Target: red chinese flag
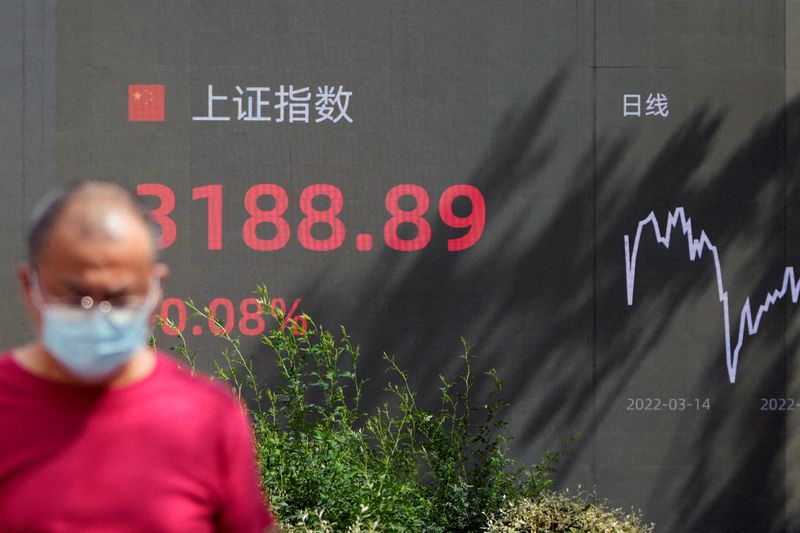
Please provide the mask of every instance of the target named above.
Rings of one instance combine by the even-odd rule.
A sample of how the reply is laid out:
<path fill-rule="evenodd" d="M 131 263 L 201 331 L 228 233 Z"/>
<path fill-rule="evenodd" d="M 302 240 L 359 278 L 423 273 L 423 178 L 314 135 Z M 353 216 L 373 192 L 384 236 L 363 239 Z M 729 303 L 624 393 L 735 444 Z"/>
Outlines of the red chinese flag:
<path fill-rule="evenodd" d="M 128 93 L 129 111 L 129 121 L 164 121 L 165 105 L 165 89 L 164 85 L 157 84 L 155 85 L 129 85 Z"/>

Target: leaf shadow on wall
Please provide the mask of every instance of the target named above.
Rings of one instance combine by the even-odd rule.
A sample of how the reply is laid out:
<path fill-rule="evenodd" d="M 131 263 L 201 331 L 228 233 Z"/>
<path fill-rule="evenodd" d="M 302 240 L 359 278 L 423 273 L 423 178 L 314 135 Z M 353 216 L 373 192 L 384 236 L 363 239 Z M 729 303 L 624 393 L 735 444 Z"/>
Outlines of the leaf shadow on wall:
<path fill-rule="evenodd" d="M 480 242 L 457 259 L 445 252 L 449 228 L 436 221 L 425 255 L 383 251 L 351 309 L 372 309 L 368 315 L 338 310 L 336 287 L 321 279 L 304 289 L 317 313 L 345 324 L 363 349 L 362 377 L 370 379 L 362 405 L 378 405 L 388 398 L 382 388 L 388 379 L 380 352 L 395 353 L 401 366 L 407 368 L 421 404 L 437 408 L 439 375 L 453 376 L 460 370 L 458 337 L 462 335 L 476 345 L 478 371 L 494 367 L 505 381 L 502 396 L 511 402 L 512 454 L 530 464 L 576 428 L 583 434 L 558 472 L 558 478 L 594 486 L 615 505 L 640 507 L 663 531 L 785 531 L 788 526 L 784 466 L 786 428 L 782 416 L 763 417 L 756 400 L 766 389 L 783 395 L 788 354 L 797 353 L 800 335 L 786 335 L 785 304 L 770 312 L 755 350 L 746 338 L 738 382 L 729 385 L 725 368 L 724 335 L 710 327 L 709 338 L 716 338 L 716 353 L 703 353 L 699 370 L 685 385 L 650 387 L 635 380 L 681 364 L 652 358 L 651 351 L 688 340 L 667 338 L 686 318 L 687 302 L 699 320 L 721 321 L 721 307 L 707 296 L 716 291 L 710 254 L 689 263 L 685 237 L 675 235 L 670 251 L 654 245 L 641 250 L 633 308 L 626 305 L 623 236 L 635 233 L 637 223 L 654 210 L 663 228 L 668 212 L 683 205 L 698 231 L 704 229 L 725 259 L 736 256 L 741 264 L 725 282 L 730 292 L 732 325 L 747 294 L 762 295 L 778 286 L 787 257 L 785 204 L 787 187 L 795 198 L 800 192 L 787 181 L 798 172 L 799 147 L 798 98 L 755 129 L 751 137 L 708 171 L 708 155 L 725 121 L 725 112 L 701 106 L 680 123 L 643 170 L 629 176 L 625 157 L 637 141 L 628 134 L 599 139 L 583 153 L 574 153 L 574 171 L 554 184 L 548 176 L 560 154 L 562 139 L 552 132 L 557 110 L 569 89 L 571 73 L 564 67 L 538 90 L 521 113 L 511 109 L 497 126 L 493 141 L 467 182 L 481 190 L 487 202 L 487 229 Z M 661 413 L 647 417 L 625 413 L 625 391 L 712 398 L 711 413 Z M 763 233 L 765 212 L 776 234 L 757 235 L 752 246 L 741 248 L 741 236 Z M 488 378 L 477 391 L 476 404 L 487 400 L 490 389 Z M 659 450 L 654 456 L 647 448 L 655 442 Z M 651 229 L 642 238 L 654 242 Z M 414 304 L 426 300 L 424 310 Z"/>
<path fill-rule="evenodd" d="M 661 470 L 656 483 L 664 492 L 650 495 L 653 502 L 660 497 L 676 503 L 667 530 L 704 531 L 796 531 L 800 525 L 800 501 L 796 489 L 800 465 L 788 452 L 798 447 L 798 439 L 792 430 L 792 413 L 761 411 L 761 398 L 797 397 L 799 376 L 791 361 L 800 348 L 798 308 L 788 294 L 764 314 L 756 336 L 745 333 L 737 364 L 735 385 L 720 377 L 725 371 L 724 333 L 719 333 L 720 343 L 699 381 L 706 384 L 714 405 L 713 416 L 703 416 L 701 425 L 690 419 L 684 419 L 670 448 L 669 464 L 686 457 L 686 443 L 696 454 L 678 478 L 665 468 Z M 800 256 L 792 239 L 797 216 L 800 150 L 800 97 L 796 97 L 778 112 L 757 126 L 747 142 L 737 147 L 707 188 L 693 194 L 684 193 L 688 204 L 701 208 L 694 210 L 693 219 L 712 221 L 715 244 L 731 258 L 741 257 L 740 267 L 724 280 L 729 291 L 732 345 L 736 345 L 742 309 L 748 296 L 754 313 L 783 283 L 786 266 L 793 266 L 800 275 Z M 773 234 L 763 234 L 764 226 L 775 229 Z M 758 231 L 756 238 L 741 238 Z"/>

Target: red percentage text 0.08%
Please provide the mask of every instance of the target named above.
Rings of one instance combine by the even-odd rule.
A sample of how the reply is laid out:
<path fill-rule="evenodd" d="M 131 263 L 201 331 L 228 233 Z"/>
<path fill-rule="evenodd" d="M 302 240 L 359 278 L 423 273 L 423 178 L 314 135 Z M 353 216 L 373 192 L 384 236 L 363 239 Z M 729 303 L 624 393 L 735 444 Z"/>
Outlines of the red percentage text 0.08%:
<path fill-rule="evenodd" d="M 214 298 L 208 305 L 207 329 L 214 335 L 221 335 L 237 333 L 247 336 L 256 336 L 264 333 L 267 326 L 262 301 L 256 298 L 247 298 L 240 301 L 238 307 L 238 321 L 236 308 L 229 298 Z M 290 327 L 295 335 L 300 335 L 308 329 L 308 320 L 297 311 L 302 299 L 295 299 L 287 311 L 286 301 L 282 298 L 273 298 L 270 303 L 269 315 L 280 322 L 280 331 Z M 170 319 L 172 326 L 166 323 L 162 324 L 162 330 L 166 335 L 175 336 L 186 331 L 189 316 L 186 304 L 182 299 L 172 297 L 162 301 L 160 316 Z M 196 324 L 190 330 L 193 335 L 202 335 L 204 325 Z"/>

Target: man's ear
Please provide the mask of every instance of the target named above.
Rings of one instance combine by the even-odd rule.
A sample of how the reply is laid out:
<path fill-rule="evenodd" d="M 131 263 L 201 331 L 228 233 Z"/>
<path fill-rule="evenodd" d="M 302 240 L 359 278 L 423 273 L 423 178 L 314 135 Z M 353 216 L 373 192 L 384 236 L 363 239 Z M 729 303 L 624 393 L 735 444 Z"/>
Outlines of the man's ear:
<path fill-rule="evenodd" d="M 24 306 L 36 331 L 39 330 L 41 322 L 41 314 L 38 308 L 34 305 L 31 295 L 34 275 L 32 269 L 27 263 L 22 263 L 17 270 L 17 275 L 20 286 L 21 298 Z"/>
<path fill-rule="evenodd" d="M 30 293 L 32 282 L 32 273 L 30 268 L 27 263 L 22 263 L 17 270 L 17 277 L 20 285 L 21 295 L 26 305 L 30 303 Z"/>

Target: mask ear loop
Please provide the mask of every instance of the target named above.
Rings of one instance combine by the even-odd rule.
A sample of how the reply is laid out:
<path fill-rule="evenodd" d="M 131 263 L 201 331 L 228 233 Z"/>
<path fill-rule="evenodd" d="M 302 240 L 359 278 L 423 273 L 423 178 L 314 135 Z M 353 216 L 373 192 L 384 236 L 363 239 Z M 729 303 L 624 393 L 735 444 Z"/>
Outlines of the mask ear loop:
<path fill-rule="evenodd" d="M 145 301 L 143 303 L 143 308 L 148 308 L 150 313 L 155 312 L 155 305 L 157 304 L 159 297 L 159 293 L 161 292 L 163 279 L 159 276 L 153 275 Z"/>
<path fill-rule="evenodd" d="M 41 291 L 41 287 L 35 270 L 32 270 L 30 276 L 31 280 L 30 281 L 31 288 L 30 292 L 32 301 L 37 309 L 41 311 L 46 305 L 43 295 Z"/>

